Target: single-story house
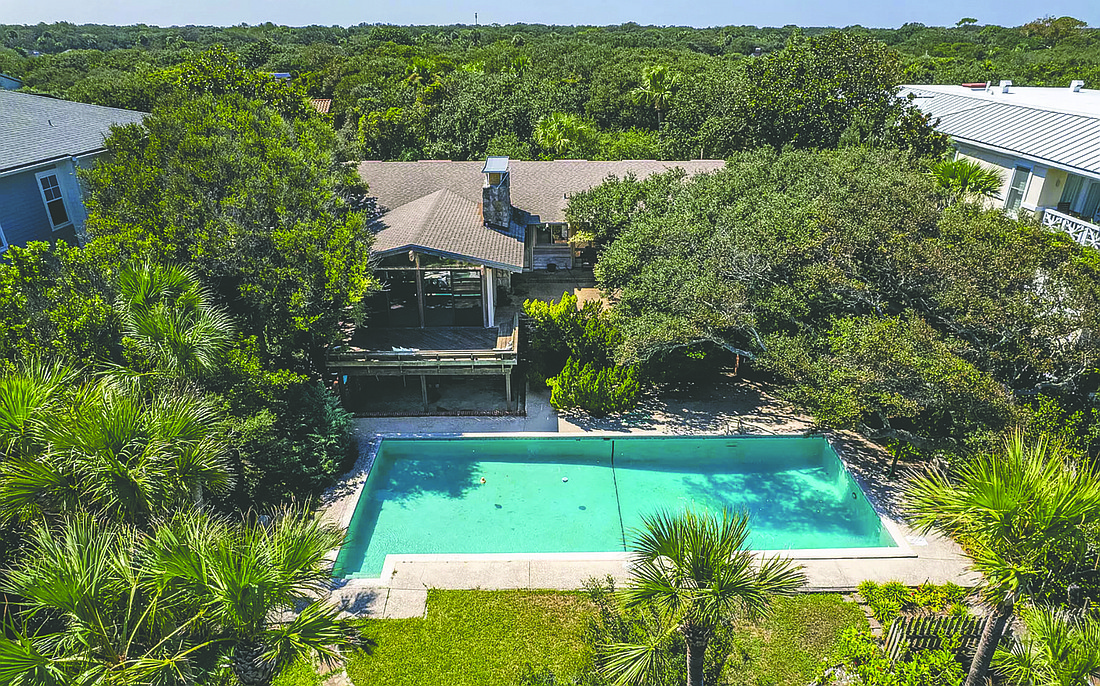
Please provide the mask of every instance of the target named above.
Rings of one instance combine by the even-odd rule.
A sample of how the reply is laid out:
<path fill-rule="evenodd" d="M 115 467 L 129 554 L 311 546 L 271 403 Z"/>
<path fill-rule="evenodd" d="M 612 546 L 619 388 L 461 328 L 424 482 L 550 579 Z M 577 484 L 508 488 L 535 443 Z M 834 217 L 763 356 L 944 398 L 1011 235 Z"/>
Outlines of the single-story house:
<path fill-rule="evenodd" d="M 998 171 L 1004 180 L 1001 196 L 993 203 L 1009 212 L 1028 211 L 1040 216 L 1043 224 L 1066 231 L 1081 243 L 1100 248 L 1100 90 L 1085 89 L 1083 81 L 1073 81 L 1068 88 L 1013 87 L 1009 80 L 997 84 L 927 85 L 903 86 L 901 93 L 935 121 L 937 130 L 950 136 L 957 156 L 969 158 Z"/>
<path fill-rule="evenodd" d="M 512 274 L 591 267 L 595 251 L 575 241 L 576 233 L 564 214 L 571 195 L 595 187 L 611 176 L 646 178 L 652 174 L 680 168 L 689 175 L 718 170 L 724 166 L 724 160 L 659 161 L 645 160 L 609 161 L 566 160 L 548 161 L 515 161 L 503 156 L 490 156 L 484 161 L 361 162 L 357 169 L 376 200 L 379 214 L 374 223 L 376 275 L 384 286 L 373 302 L 368 327 L 329 355 L 329 369 L 338 376 L 419 375 L 427 404 L 426 376 L 482 374 L 504 375 L 511 403 L 510 375 L 517 361 L 518 333 L 514 316 L 497 318 L 497 291 L 509 289 Z"/>
<path fill-rule="evenodd" d="M 31 241 L 51 241 L 60 238 L 80 245 L 85 241 L 84 224 L 86 216 L 83 200 L 83 190 L 76 175 L 76 169 L 92 166 L 97 158 L 105 152 L 104 141 L 112 125 L 140 123 L 145 115 L 140 112 L 97 106 L 0 89 L 0 129 L 7 143 L 0 148 L 0 247 L 4 251 L 10 245 L 24 245 Z"/>

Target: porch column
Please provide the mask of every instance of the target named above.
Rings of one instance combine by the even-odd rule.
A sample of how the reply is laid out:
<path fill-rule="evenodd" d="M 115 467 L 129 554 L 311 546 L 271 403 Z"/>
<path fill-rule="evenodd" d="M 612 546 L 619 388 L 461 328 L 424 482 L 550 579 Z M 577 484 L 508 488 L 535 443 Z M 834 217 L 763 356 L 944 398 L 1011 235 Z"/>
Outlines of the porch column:
<path fill-rule="evenodd" d="M 483 270 L 483 286 L 485 295 L 484 302 L 486 327 L 489 328 L 496 326 L 495 317 L 495 274 L 492 268 L 485 267 Z"/>
<path fill-rule="evenodd" d="M 505 379 L 506 391 L 507 408 L 510 412 L 512 408 L 512 396 L 511 379 L 511 375 L 510 371 L 504 374 Z"/>
<path fill-rule="evenodd" d="M 426 375 L 421 374 L 420 378 L 422 393 L 422 399 L 423 403 L 424 411 L 427 412 L 429 408 L 428 401 L 428 392 L 427 388 Z"/>

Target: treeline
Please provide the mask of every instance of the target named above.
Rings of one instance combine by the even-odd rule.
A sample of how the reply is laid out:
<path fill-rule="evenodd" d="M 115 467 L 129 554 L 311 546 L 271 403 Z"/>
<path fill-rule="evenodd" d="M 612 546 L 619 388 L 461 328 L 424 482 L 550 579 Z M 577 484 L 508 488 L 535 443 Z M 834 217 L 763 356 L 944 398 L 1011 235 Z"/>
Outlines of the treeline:
<path fill-rule="evenodd" d="M 777 108 L 798 108 L 797 96 L 832 87 L 879 91 L 904 83 L 995 81 L 1008 78 L 1018 85 L 1067 85 L 1072 78 L 1100 84 L 1100 33 L 1069 17 L 1040 19 L 1020 27 L 983 26 L 968 18 L 949 28 L 908 24 L 898 29 L 717 27 L 706 29 L 637 26 L 569 27 L 531 25 L 406 27 L 383 25 L 293 28 L 271 25 L 223 27 L 174 27 L 74 25 L 0 26 L 0 71 L 23 79 L 27 90 L 85 102 L 150 111 L 163 95 L 161 75 L 194 60 L 214 45 L 236 55 L 243 67 L 266 73 L 289 73 L 294 86 L 310 98 L 331 99 L 330 117 L 348 159 L 476 159 L 492 153 L 526 159 L 576 157 L 611 159 L 724 157 L 762 145 L 791 144 L 802 147 L 835 144 L 771 126 Z M 884 119 L 905 115 L 885 113 L 879 105 L 864 122 L 821 109 L 812 115 L 831 118 L 841 132 L 872 139 L 885 135 Z"/>

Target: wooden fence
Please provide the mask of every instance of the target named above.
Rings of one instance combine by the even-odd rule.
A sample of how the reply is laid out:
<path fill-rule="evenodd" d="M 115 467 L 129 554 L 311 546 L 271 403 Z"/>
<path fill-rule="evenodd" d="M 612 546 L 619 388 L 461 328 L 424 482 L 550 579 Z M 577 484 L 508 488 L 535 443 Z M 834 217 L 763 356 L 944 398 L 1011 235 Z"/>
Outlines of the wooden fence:
<path fill-rule="evenodd" d="M 891 623 L 885 646 L 887 655 L 893 662 L 905 658 L 909 651 L 928 649 L 936 649 L 941 647 L 941 636 L 960 636 L 958 651 L 960 657 L 973 654 L 988 618 L 937 616 L 926 617 L 898 617 Z"/>

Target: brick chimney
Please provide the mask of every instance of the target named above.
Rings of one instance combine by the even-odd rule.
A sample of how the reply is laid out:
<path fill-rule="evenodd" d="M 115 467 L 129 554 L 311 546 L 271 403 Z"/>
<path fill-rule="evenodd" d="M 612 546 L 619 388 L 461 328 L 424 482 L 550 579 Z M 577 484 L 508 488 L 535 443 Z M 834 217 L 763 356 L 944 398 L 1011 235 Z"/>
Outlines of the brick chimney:
<path fill-rule="evenodd" d="M 504 156 L 488 156 L 482 171 L 484 175 L 482 212 L 484 223 L 506 229 L 510 227 L 512 214 L 512 207 L 510 199 L 509 158 Z"/>

